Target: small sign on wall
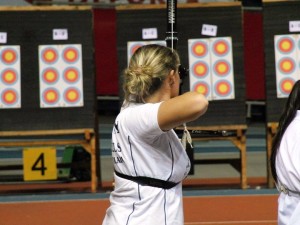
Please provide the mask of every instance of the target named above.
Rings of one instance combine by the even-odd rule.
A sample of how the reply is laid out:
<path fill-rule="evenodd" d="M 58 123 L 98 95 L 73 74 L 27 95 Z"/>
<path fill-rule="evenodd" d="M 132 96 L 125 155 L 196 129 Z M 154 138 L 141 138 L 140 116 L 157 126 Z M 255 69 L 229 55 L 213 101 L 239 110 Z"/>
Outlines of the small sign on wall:
<path fill-rule="evenodd" d="M 45 148 L 27 148 L 23 150 L 23 172 L 24 176 L 23 176 L 25 181 L 42 180 L 56 180 L 57 178 L 57 172 L 56 153 L 56 149 L 53 147 L 49 147 Z"/>
<path fill-rule="evenodd" d="M 53 29 L 53 40 L 68 40 L 68 30 L 66 29 Z"/>
<path fill-rule="evenodd" d="M 7 42 L 7 33 L 5 32 L 0 32 L 0 43 L 2 44 L 6 44 Z"/>

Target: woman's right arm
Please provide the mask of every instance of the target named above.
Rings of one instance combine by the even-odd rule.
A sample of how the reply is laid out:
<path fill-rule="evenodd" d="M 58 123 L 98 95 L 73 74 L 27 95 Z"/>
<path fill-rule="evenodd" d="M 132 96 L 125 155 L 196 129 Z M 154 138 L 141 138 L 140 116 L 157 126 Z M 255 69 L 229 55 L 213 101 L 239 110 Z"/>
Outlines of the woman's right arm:
<path fill-rule="evenodd" d="M 206 112 L 209 103 L 205 96 L 196 92 L 188 92 L 183 94 L 165 101 L 161 103 L 158 112 L 158 124 L 162 130 L 169 130 L 181 125 L 184 123 L 192 121 L 198 118 Z"/>

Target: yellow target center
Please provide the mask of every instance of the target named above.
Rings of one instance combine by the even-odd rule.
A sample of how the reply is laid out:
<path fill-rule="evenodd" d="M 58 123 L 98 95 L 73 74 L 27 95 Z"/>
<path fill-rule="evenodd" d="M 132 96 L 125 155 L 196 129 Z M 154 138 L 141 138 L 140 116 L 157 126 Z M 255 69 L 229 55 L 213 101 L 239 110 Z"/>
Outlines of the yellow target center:
<path fill-rule="evenodd" d="M 4 97 L 7 102 L 13 102 L 15 98 L 14 94 L 10 92 L 9 92 L 5 94 L 5 97 Z"/>
<path fill-rule="evenodd" d="M 222 93 L 226 93 L 228 90 L 228 86 L 225 84 L 221 84 L 219 87 L 219 91 Z"/>
<path fill-rule="evenodd" d="M 281 48 L 285 51 L 289 50 L 291 47 L 291 43 L 288 41 L 283 41 L 281 45 Z"/>
<path fill-rule="evenodd" d="M 70 91 L 70 93 L 69 91 L 67 95 L 68 99 L 73 100 L 77 99 L 77 95 L 78 96 L 76 92 L 74 91 Z"/>
<path fill-rule="evenodd" d="M 68 80 L 75 80 L 76 79 L 76 75 L 75 71 L 68 71 L 66 75 Z"/>
<path fill-rule="evenodd" d="M 201 75 L 205 73 L 205 66 L 201 65 L 198 65 L 196 68 L 197 75 L 198 74 L 200 74 Z"/>
<path fill-rule="evenodd" d="M 47 100 L 50 101 L 54 101 L 56 98 L 56 94 L 53 92 L 48 92 L 46 96 Z"/>
<path fill-rule="evenodd" d="M 204 47 L 201 45 L 197 46 L 196 45 L 195 51 L 198 55 L 202 55 L 205 51 Z"/>
<path fill-rule="evenodd" d="M 217 52 L 222 53 L 224 53 L 226 51 L 226 47 L 225 44 L 221 43 L 222 44 L 218 44 L 216 50 L 217 48 Z"/>
<path fill-rule="evenodd" d="M 287 91 L 291 91 L 291 90 L 293 86 L 291 82 L 285 82 L 283 86 L 284 90 Z"/>
<path fill-rule="evenodd" d="M 76 56 L 75 52 L 73 51 L 68 51 L 66 55 L 67 59 L 72 60 L 74 60 Z"/>
<path fill-rule="evenodd" d="M 45 58 L 50 61 L 54 60 L 55 56 L 55 54 L 51 51 L 47 51 L 45 55 Z"/>
<path fill-rule="evenodd" d="M 12 72 L 9 72 L 5 73 L 5 78 L 4 79 L 8 82 L 12 82 L 13 81 L 15 76 L 14 75 Z"/>
<path fill-rule="evenodd" d="M 14 57 L 14 54 L 11 52 L 6 52 L 4 56 L 4 59 L 9 62 L 12 61 L 13 61 Z"/>
<path fill-rule="evenodd" d="M 224 63 L 220 63 L 217 67 L 217 71 L 221 73 L 222 73 L 226 72 L 227 68 L 227 65 Z"/>
<path fill-rule="evenodd" d="M 201 85 L 199 86 L 198 86 L 196 91 L 201 94 L 205 94 L 206 93 L 206 89 L 205 86 Z"/>
<path fill-rule="evenodd" d="M 282 63 L 282 67 L 285 71 L 289 71 L 292 67 L 292 63 L 289 61 L 285 61 Z"/>
<path fill-rule="evenodd" d="M 55 80 L 55 73 L 52 71 L 48 71 L 46 74 L 46 78 L 48 81 L 52 81 Z"/>

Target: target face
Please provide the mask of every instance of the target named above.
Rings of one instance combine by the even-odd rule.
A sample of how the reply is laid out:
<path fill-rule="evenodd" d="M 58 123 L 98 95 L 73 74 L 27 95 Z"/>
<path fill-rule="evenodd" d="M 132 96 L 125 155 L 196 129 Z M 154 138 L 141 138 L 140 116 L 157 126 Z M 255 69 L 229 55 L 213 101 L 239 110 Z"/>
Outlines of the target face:
<path fill-rule="evenodd" d="M 199 82 L 195 84 L 194 85 L 193 90 L 201 94 L 202 94 L 207 97 L 209 95 L 210 91 L 210 86 L 205 82 Z"/>
<path fill-rule="evenodd" d="M 77 49 L 74 47 L 68 47 L 64 49 L 63 54 L 63 60 L 68 63 L 72 63 L 71 64 L 76 62 L 79 58 L 79 53 L 78 49 Z"/>
<path fill-rule="evenodd" d="M 279 62 L 279 69 L 282 73 L 287 74 L 289 74 L 295 71 L 296 66 L 296 62 L 291 58 L 285 57 L 287 58 L 282 58 Z"/>
<path fill-rule="evenodd" d="M 52 105 L 57 103 L 59 99 L 60 95 L 59 96 L 59 91 L 57 89 L 53 88 L 49 88 L 45 90 L 44 91 L 42 95 L 43 97 L 43 101 L 48 104 Z"/>
<path fill-rule="evenodd" d="M 220 96 L 225 97 L 230 95 L 232 91 L 232 87 L 231 83 L 225 80 L 220 80 L 222 81 L 218 81 L 215 85 L 214 90 L 215 88 L 215 93 Z"/>
<path fill-rule="evenodd" d="M 198 61 L 200 62 L 196 62 L 192 67 L 193 75 L 195 75 L 197 77 L 203 78 L 209 74 L 209 67 L 206 62 L 202 61 Z"/>
<path fill-rule="evenodd" d="M 202 41 L 198 41 L 194 43 L 191 48 L 192 50 L 192 54 L 196 57 L 205 57 L 208 53 L 208 46 L 206 42 Z"/>
<path fill-rule="evenodd" d="M 188 39 L 189 65 L 190 70 L 189 71 L 190 75 L 189 80 L 190 86 L 190 90 L 192 90 L 202 94 L 206 96 L 208 100 L 212 100 L 211 91 L 211 71 L 210 50 L 209 52 L 210 46 L 210 41 L 208 38 L 204 39 Z"/>
<path fill-rule="evenodd" d="M 292 38 L 288 37 L 282 37 L 284 38 L 280 38 L 277 43 L 277 48 L 280 52 L 284 54 L 291 53 L 295 48 L 294 40 Z"/>
<path fill-rule="evenodd" d="M 190 82 L 190 90 L 193 90 L 203 94 L 207 97 L 208 100 L 215 100 L 234 99 L 234 78 L 233 69 L 232 46 L 232 42 L 231 37 L 218 37 L 216 38 L 190 39 L 188 40 L 189 52 L 189 63 L 190 71 L 191 75 L 189 80 Z"/>
<path fill-rule="evenodd" d="M 57 82 L 59 78 L 59 76 L 58 72 L 55 68 L 49 67 L 50 68 L 46 68 L 42 73 L 42 78 L 45 83 L 49 84 L 53 84 Z"/>
<path fill-rule="evenodd" d="M 71 87 L 66 90 L 65 89 L 64 96 L 65 101 L 71 104 L 77 103 L 80 100 L 81 96 L 80 91 L 76 88 Z"/>
<path fill-rule="evenodd" d="M 18 54 L 15 49 L 11 48 L 6 48 L 8 49 L 3 50 L 1 54 L 1 59 L 3 63 L 9 65 L 14 64 L 17 60 L 17 56 Z"/>
<path fill-rule="evenodd" d="M 7 105 L 13 105 L 17 103 L 18 97 L 18 92 L 16 90 L 12 89 L 6 89 L 2 92 L 1 97 L 1 99 L 4 104 Z"/>
<path fill-rule="evenodd" d="M 214 67 L 213 65 L 214 73 L 220 76 L 224 76 L 228 75 L 231 70 L 231 66 L 230 63 L 225 60 L 217 60 L 219 61 L 215 62 Z"/>
<path fill-rule="evenodd" d="M 233 64 L 232 41 L 230 37 L 224 37 L 222 38 L 212 38 L 212 48 L 213 54 L 211 55 L 212 73 L 212 86 L 214 87 L 212 93 L 214 100 L 234 99 L 235 94 L 234 91 L 234 75 Z"/>
<path fill-rule="evenodd" d="M 12 85 L 16 83 L 18 79 L 18 76 L 16 70 L 11 68 L 10 68 L 3 70 L 3 71 L 1 75 L 1 80 L 3 83 L 4 84 L 8 85 Z"/>
<path fill-rule="evenodd" d="M 78 81 L 79 79 L 79 72 L 77 68 L 73 67 L 69 68 L 66 68 L 64 72 L 63 73 L 63 79 L 68 83 L 74 83 Z"/>
<path fill-rule="evenodd" d="M 300 35 L 292 34 L 294 35 L 275 35 L 274 38 L 275 65 L 276 71 L 276 84 L 277 90 L 276 90 L 278 98 L 287 98 L 293 86 L 295 81 L 300 79 L 300 71 L 299 67 L 300 57 L 300 49 L 298 48 L 296 43 L 299 43 Z"/>
<path fill-rule="evenodd" d="M 166 41 L 156 40 L 158 41 L 131 41 L 127 42 L 127 63 L 129 64 L 130 59 L 137 49 L 141 47 L 142 46 L 152 44 L 156 44 L 164 46 L 166 46 Z"/>
<path fill-rule="evenodd" d="M 0 46 L 0 103 L 0 109 L 13 108 L 21 108 L 21 90 L 20 58 L 20 46 Z"/>
<path fill-rule="evenodd" d="M 289 95 L 294 85 L 295 81 L 295 80 L 288 78 L 286 79 L 282 79 L 284 80 L 280 81 L 279 90 L 280 88 L 281 93 L 287 96 Z"/>
<path fill-rule="evenodd" d="M 39 46 L 40 59 L 39 63 L 40 77 L 40 105 L 42 108 L 67 107 L 82 107 L 84 99 L 83 96 L 83 88 L 82 65 L 81 45 L 77 44 L 71 45 L 43 45 Z M 45 62 L 44 56 L 47 51 L 49 56 L 47 62 Z"/>
<path fill-rule="evenodd" d="M 56 49 L 51 47 L 47 47 L 49 48 L 45 48 L 42 52 L 42 56 L 41 57 L 44 63 L 48 64 L 52 64 L 56 62 L 58 59 L 58 53 Z"/>
<path fill-rule="evenodd" d="M 218 56 L 222 56 L 222 57 L 227 55 L 230 50 L 230 46 L 228 42 L 226 40 L 220 39 L 221 40 L 216 40 L 213 44 L 212 49 L 213 53 Z"/>

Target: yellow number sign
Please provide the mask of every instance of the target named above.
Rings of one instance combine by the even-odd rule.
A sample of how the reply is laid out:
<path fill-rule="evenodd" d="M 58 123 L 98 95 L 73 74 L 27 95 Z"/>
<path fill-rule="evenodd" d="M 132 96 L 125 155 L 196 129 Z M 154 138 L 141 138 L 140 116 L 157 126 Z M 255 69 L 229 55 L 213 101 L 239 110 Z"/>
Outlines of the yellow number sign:
<path fill-rule="evenodd" d="M 24 179 L 25 181 L 38 180 L 53 180 L 57 179 L 57 175 L 56 154 L 56 149 L 52 147 L 48 147 L 46 148 L 28 148 L 23 150 L 23 167 Z"/>

